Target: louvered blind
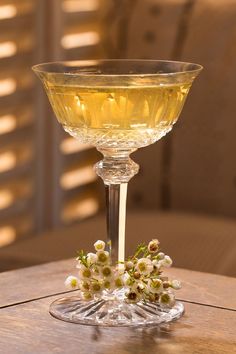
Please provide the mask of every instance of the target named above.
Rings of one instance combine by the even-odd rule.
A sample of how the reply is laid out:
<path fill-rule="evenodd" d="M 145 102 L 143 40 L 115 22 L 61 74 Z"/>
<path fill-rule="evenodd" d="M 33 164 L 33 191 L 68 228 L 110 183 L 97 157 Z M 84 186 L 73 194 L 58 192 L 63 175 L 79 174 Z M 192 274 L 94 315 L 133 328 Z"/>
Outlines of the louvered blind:
<path fill-rule="evenodd" d="M 95 149 L 87 145 L 81 144 L 74 139 L 63 133 L 60 145 L 60 151 L 63 157 L 63 163 L 60 181 L 60 185 L 63 195 L 63 204 L 60 211 L 60 218 L 62 223 L 68 223 L 82 219 L 95 213 L 99 210 L 100 204 L 100 190 L 96 175 L 93 168 L 94 163 L 98 161 L 99 156 Z M 63 59 L 67 60 L 80 59 L 90 59 L 104 57 L 101 44 L 101 36 L 102 28 L 100 20 L 101 0 L 65 0 L 61 3 L 63 15 L 63 28 L 60 43 Z"/>
<path fill-rule="evenodd" d="M 27 236 L 33 232 L 34 224 L 34 215 L 32 204 L 34 203 L 33 168 L 34 149 L 33 148 L 32 135 L 34 116 L 32 91 L 33 85 L 33 76 L 28 68 L 32 62 L 34 35 L 29 29 L 33 27 L 34 2 L 29 0 L 13 1 L 0 0 L 0 5 L 0 246 L 13 241 L 17 238 Z"/>
<path fill-rule="evenodd" d="M 92 215 L 97 212 L 100 206 L 100 185 L 94 172 L 92 166 L 98 159 L 98 153 L 89 146 L 81 144 L 64 133 L 58 125 L 40 85 L 35 78 L 31 70 L 32 65 L 39 62 L 54 60 L 67 60 L 89 58 L 98 58 L 104 56 L 101 47 L 101 26 L 99 22 L 99 13 L 101 5 L 100 0 L 0 0 L 0 7 L 0 247 L 21 238 L 33 235 L 46 229 L 65 225 Z"/>

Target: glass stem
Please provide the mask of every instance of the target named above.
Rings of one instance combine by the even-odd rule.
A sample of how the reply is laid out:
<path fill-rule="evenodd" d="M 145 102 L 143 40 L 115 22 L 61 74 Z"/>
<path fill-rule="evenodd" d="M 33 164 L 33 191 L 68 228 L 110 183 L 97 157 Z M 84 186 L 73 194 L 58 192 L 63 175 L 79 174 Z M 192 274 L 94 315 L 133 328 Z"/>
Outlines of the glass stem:
<path fill-rule="evenodd" d="M 126 209 L 127 189 L 128 183 L 122 183 L 120 184 L 115 184 L 105 185 L 106 189 L 106 196 L 107 218 L 107 234 L 111 249 L 111 253 L 112 263 L 116 264 L 117 261 L 124 262 L 125 256 L 125 235 L 126 213 Z"/>
<path fill-rule="evenodd" d="M 107 226 L 108 240 L 110 243 L 110 250 L 113 266 L 118 262 L 124 262 L 125 254 L 125 230 L 126 208 L 127 186 L 129 180 L 139 171 L 139 167 L 135 162 L 131 160 L 129 156 L 136 149 L 116 149 L 111 148 L 107 149 L 97 149 L 104 155 L 104 159 L 98 162 L 95 166 L 96 173 L 103 179 L 106 189 L 107 219 Z"/>

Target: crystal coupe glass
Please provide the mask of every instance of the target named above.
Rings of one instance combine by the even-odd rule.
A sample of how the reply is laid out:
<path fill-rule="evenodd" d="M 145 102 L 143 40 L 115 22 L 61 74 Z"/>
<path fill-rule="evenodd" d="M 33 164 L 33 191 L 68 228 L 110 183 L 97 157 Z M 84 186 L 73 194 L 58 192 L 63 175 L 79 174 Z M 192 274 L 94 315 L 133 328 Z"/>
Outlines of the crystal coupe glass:
<path fill-rule="evenodd" d="M 124 261 L 125 253 L 125 225 L 127 184 L 132 177 L 138 173 L 139 166 L 130 158 L 130 154 L 139 148 L 147 146 L 157 141 L 172 129 L 179 116 L 192 83 L 202 69 L 200 65 L 189 63 L 169 61 L 147 60 L 88 60 L 86 61 L 58 62 L 35 65 L 33 69 L 42 81 L 50 102 L 57 118 L 63 127 L 65 131 L 81 142 L 93 145 L 103 154 L 104 158 L 95 165 L 96 173 L 103 179 L 106 190 L 107 212 L 107 227 L 108 239 L 111 245 L 111 256 L 113 264 Z M 179 318 L 184 310 L 183 305 L 177 301 L 174 307 L 169 309 L 164 309 L 156 304 L 144 302 L 133 304 L 126 302 L 124 296 L 124 289 L 110 293 L 105 292 L 101 298 L 89 301 L 84 301 L 78 296 L 70 296 L 54 301 L 50 308 L 50 313 L 57 318 L 70 322 L 95 325 L 112 326 L 133 326 L 157 324 Z"/>

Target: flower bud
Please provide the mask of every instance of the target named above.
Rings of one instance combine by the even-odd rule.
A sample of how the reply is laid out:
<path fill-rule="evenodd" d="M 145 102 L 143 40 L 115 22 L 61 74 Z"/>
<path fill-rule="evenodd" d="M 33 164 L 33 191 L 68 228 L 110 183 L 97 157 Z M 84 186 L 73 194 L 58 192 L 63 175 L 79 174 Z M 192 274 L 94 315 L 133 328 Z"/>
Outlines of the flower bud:
<path fill-rule="evenodd" d="M 163 284 L 163 288 L 166 289 L 170 287 L 170 283 L 168 281 L 164 281 Z"/>
<path fill-rule="evenodd" d="M 153 240 L 149 242 L 148 247 L 148 251 L 151 253 L 155 253 L 157 252 L 159 248 L 159 244 L 160 244 L 158 240 L 157 239 L 153 239 Z"/>
<path fill-rule="evenodd" d="M 171 283 L 171 287 L 176 290 L 182 289 L 181 288 L 181 282 L 178 280 L 172 280 Z"/>
<path fill-rule="evenodd" d="M 165 255 L 163 252 L 159 252 L 157 255 L 157 260 L 161 260 L 164 259 Z"/>
<path fill-rule="evenodd" d="M 165 267 L 171 267 L 172 263 L 173 263 L 171 258 L 167 255 L 165 255 L 163 260 L 161 262 L 162 266 Z"/>
<path fill-rule="evenodd" d="M 141 275 L 140 274 L 140 273 L 136 271 L 137 272 L 134 272 L 133 276 L 135 279 L 139 279 Z"/>
<path fill-rule="evenodd" d="M 132 269 L 134 265 L 132 261 L 127 261 L 125 264 L 125 269 L 128 271 Z"/>

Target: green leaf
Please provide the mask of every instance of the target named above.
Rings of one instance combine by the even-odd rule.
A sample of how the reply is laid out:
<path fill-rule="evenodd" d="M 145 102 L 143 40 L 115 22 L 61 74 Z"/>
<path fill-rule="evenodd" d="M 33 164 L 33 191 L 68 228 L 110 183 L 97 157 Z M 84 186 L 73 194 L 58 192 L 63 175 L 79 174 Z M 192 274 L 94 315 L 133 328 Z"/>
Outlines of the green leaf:
<path fill-rule="evenodd" d="M 142 243 L 138 245 L 135 252 L 134 257 L 135 258 L 141 255 L 141 253 L 145 253 L 147 249 L 147 245 L 146 247 L 145 243 Z"/>
<path fill-rule="evenodd" d="M 77 251 L 78 257 L 76 259 L 80 261 L 84 266 L 88 268 L 87 255 L 83 250 L 79 250 L 81 251 Z"/>

